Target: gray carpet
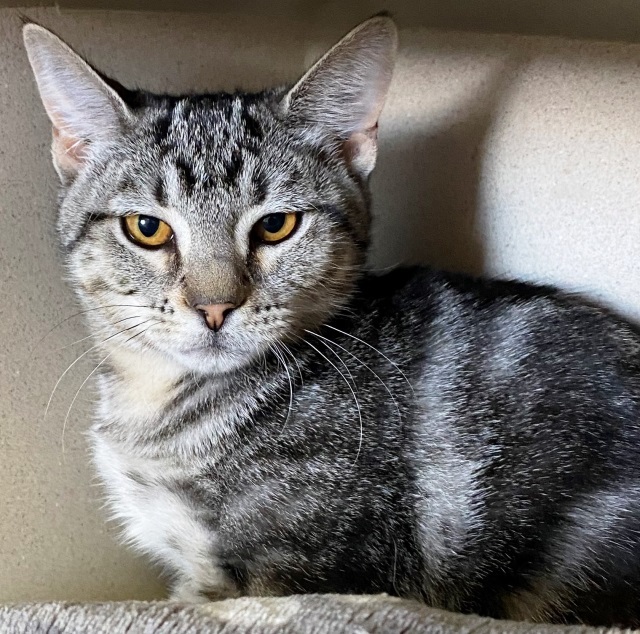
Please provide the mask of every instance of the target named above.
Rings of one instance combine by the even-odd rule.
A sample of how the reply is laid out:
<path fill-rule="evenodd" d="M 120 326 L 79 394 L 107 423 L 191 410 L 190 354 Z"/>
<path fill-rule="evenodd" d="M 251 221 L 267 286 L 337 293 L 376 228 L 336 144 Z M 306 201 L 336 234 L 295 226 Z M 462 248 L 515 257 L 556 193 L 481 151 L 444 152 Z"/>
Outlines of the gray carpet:
<path fill-rule="evenodd" d="M 385 596 L 301 595 L 281 598 L 244 598 L 197 605 L 163 602 L 69 603 L 37 603 L 0 606 L 0 634 L 90 634 L 95 632 L 113 634 L 189 634 L 204 633 L 245 634 L 307 633 L 314 634 L 419 634 L 423 633 L 444 634 L 462 633 L 466 634 L 513 633 L 586 634 L 598 632 L 620 632 L 614 629 L 600 629 L 577 626 L 546 626 L 459 615 L 428 608 L 421 604 Z"/>

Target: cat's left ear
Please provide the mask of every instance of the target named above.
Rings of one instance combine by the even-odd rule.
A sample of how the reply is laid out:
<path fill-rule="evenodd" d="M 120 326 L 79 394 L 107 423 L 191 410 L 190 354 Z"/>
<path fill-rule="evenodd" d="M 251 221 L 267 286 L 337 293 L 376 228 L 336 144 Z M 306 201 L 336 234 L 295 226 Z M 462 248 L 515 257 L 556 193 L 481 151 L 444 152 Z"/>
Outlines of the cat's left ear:
<path fill-rule="evenodd" d="M 92 68 L 53 33 L 35 24 L 27 24 L 23 29 L 24 42 L 45 109 L 53 125 L 53 137 L 52 152 L 54 164 L 63 183 L 71 181 L 83 166 L 93 151 L 116 140 L 132 116 L 128 108 L 116 92 L 102 80 Z"/>
<path fill-rule="evenodd" d="M 322 57 L 285 96 L 283 103 L 284 111 L 295 123 L 299 123 L 311 131 L 315 129 L 328 132 L 342 142 L 345 158 L 362 177 L 368 176 L 375 164 L 377 149 L 377 125 L 391 80 L 397 49 L 397 29 L 391 17 L 378 15 L 362 23 L 350 32 Z"/>

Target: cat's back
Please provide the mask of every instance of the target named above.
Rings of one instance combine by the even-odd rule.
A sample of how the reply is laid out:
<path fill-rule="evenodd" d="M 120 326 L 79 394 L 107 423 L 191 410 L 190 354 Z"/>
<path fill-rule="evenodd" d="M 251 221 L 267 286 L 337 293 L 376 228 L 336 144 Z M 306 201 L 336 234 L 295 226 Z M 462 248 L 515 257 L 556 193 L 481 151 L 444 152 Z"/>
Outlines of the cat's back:
<path fill-rule="evenodd" d="M 566 387 L 565 381 L 586 381 L 592 388 L 613 389 L 640 384 L 640 328 L 577 296 L 564 293 L 553 287 L 506 280 L 489 280 L 421 267 L 399 268 L 382 276 L 370 275 L 362 281 L 356 301 L 360 319 L 353 329 L 372 343 L 378 342 L 387 349 L 395 348 L 402 363 L 412 372 L 421 373 L 425 366 L 465 373 L 465 379 L 480 380 L 483 376 L 491 383 L 522 379 L 558 380 Z"/>
<path fill-rule="evenodd" d="M 472 589 L 492 578 L 492 589 L 536 583 L 555 583 L 568 598 L 574 593 L 564 587 L 583 580 L 585 560 L 575 549 L 588 545 L 606 569 L 633 552 L 638 546 L 631 524 L 640 518 L 640 502 L 633 497 L 640 487 L 640 338 L 635 326 L 552 288 L 516 282 L 477 280 L 461 275 L 414 268 L 363 281 L 361 303 L 367 306 L 357 334 L 390 356 L 409 377 L 413 390 L 411 415 L 406 421 L 404 455 L 415 490 L 416 520 L 427 565 L 432 572 L 428 590 L 438 605 L 475 610 L 494 599 L 488 595 L 478 604 L 464 602 L 479 600 Z M 513 616 L 535 617 L 534 608 L 506 595 L 499 601 L 510 602 Z M 605 526 L 620 535 L 617 549 L 598 542 Z M 575 562 L 565 558 L 567 551 L 575 553 Z"/>
<path fill-rule="evenodd" d="M 408 377 L 419 412 L 428 412 L 433 427 L 436 419 L 480 438 L 497 434 L 521 446 L 550 437 L 560 445 L 577 435 L 588 440 L 584 443 L 610 452 L 617 439 L 640 442 L 640 331 L 636 326 L 582 300 L 549 287 L 518 282 L 475 279 L 468 276 L 416 267 L 396 270 L 384 276 L 371 276 L 363 281 L 359 298 L 361 318 L 354 330 L 358 336 L 387 354 Z"/>
<path fill-rule="evenodd" d="M 560 446 L 572 439 L 583 438 L 586 446 L 606 453 L 617 448 L 616 442 L 640 442 L 640 330 L 634 325 L 580 299 L 549 287 L 517 282 L 476 279 L 463 275 L 416 267 L 396 270 L 382 276 L 371 276 L 362 281 L 356 312 L 360 315 L 351 332 L 386 355 L 408 379 L 417 414 L 428 415 L 432 431 L 439 421 L 478 438 L 474 444 L 484 446 L 496 435 L 519 446 L 553 440 Z M 389 364 L 371 351 L 371 362 L 382 369 Z"/>

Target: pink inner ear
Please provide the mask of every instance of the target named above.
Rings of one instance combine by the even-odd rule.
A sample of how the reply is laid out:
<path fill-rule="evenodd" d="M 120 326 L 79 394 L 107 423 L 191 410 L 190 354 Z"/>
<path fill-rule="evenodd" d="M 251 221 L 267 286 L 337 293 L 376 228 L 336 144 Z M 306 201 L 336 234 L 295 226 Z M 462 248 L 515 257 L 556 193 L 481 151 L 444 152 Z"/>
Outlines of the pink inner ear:
<path fill-rule="evenodd" d="M 352 133 L 348 139 L 344 142 L 343 149 L 345 160 L 355 168 L 364 177 L 368 176 L 375 166 L 377 151 L 377 139 L 378 127 L 377 123 L 375 125 L 363 132 L 358 132 Z"/>
<path fill-rule="evenodd" d="M 76 173 L 87 158 L 87 142 L 84 140 L 68 136 L 55 127 L 53 127 L 53 143 L 52 148 L 54 161 L 59 170 L 65 173 Z"/>

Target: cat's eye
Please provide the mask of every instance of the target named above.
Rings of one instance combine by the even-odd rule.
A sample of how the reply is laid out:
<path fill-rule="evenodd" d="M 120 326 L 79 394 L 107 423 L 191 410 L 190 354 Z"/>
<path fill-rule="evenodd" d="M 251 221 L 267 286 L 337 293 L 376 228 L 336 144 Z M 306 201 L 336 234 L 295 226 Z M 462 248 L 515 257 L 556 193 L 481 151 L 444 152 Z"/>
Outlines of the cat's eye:
<path fill-rule="evenodd" d="M 253 237 L 259 242 L 269 244 L 274 244 L 282 241 L 290 236 L 297 226 L 299 219 L 299 214 L 293 213 L 275 213 L 264 216 L 254 226 L 252 230 Z"/>
<path fill-rule="evenodd" d="M 123 228 L 127 236 L 136 244 L 149 248 L 158 248 L 168 243 L 173 237 L 173 231 L 169 225 L 156 217 L 144 215 L 130 215 L 123 218 Z"/>

